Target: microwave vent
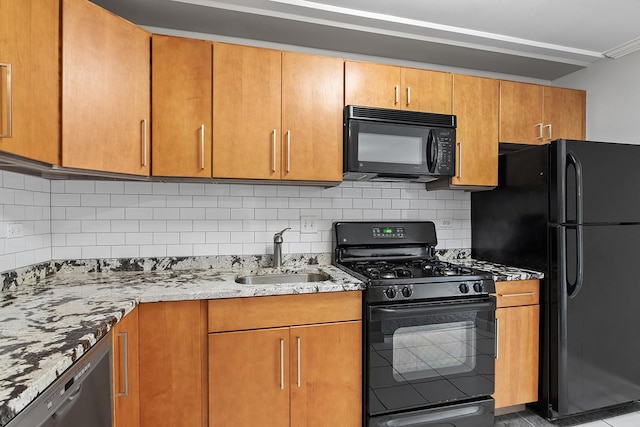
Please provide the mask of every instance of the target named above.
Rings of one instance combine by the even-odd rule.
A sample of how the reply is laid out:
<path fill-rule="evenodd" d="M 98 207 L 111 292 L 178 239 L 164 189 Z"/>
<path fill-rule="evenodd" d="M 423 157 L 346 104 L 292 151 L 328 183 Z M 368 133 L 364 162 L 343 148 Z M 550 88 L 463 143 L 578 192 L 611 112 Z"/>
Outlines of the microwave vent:
<path fill-rule="evenodd" d="M 456 128 L 456 116 L 454 115 L 432 113 L 428 113 L 413 111 L 373 108 L 354 106 L 347 106 L 345 109 L 345 121 L 349 119 L 396 123 L 409 124 L 424 126 L 445 127 L 452 128 Z"/>

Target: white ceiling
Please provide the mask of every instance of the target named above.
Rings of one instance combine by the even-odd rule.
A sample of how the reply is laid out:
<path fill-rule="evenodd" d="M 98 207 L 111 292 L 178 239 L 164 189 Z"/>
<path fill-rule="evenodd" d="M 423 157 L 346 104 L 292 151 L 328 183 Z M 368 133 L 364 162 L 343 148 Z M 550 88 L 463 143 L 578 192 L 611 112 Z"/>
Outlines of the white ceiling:
<path fill-rule="evenodd" d="M 634 0 L 393 0 L 182 0 L 91 0 L 96 3 L 140 25 L 258 40 L 322 49 L 496 72 L 552 80 L 580 69 L 611 54 L 610 50 L 634 41 L 640 42 L 640 0 Z"/>

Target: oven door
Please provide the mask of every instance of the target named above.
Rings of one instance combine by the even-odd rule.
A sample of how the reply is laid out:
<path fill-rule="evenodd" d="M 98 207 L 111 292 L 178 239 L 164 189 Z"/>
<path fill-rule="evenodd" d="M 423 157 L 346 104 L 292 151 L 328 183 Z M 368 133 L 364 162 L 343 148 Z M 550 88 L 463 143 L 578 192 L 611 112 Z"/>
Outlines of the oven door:
<path fill-rule="evenodd" d="M 495 336 L 495 297 L 435 302 L 411 303 L 368 307 L 366 363 L 367 403 L 367 414 L 371 416 L 397 411 L 428 407 L 466 399 L 488 396 L 494 392 Z"/>

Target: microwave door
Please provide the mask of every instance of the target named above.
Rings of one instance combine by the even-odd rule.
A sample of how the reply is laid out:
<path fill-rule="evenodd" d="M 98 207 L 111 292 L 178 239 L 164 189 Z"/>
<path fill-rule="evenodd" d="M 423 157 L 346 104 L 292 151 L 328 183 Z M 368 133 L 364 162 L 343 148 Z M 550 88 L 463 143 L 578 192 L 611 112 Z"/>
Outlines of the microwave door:
<path fill-rule="evenodd" d="M 349 124 L 349 137 L 347 142 L 346 153 L 349 159 L 348 170 L 352 172 L 358 172 L 395 175 L 420 175 L 428 173 L 427 158 L 427 150 L 430 128 L 384 123 L 376 123 L 352 121 Z"/>

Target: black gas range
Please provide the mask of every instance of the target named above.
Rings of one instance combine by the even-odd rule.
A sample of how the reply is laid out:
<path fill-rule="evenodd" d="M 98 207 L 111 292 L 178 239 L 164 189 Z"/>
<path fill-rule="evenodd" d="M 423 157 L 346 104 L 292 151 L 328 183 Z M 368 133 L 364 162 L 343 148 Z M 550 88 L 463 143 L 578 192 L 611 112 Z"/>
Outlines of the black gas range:
<path fill-rule="evenodd" d="M 453 427 L 493 427 L 493 402 L 496 336 L 495 325 L 495 284 L 490 273 L 441 261 L 434 255 L 437 242 L 435 225 L 430 221 L 336 222 L 333 226 L 333 264 L 368 284 L 363 301 L 363 332 L 364 352 L 363 381 L 364 427 L 388 427 L 400 425 L 414 427 L 447 425 Z"/>
<path fill-rule="evenodd" d="M 334 224 L 334 264 L 368 284 L 365 299 L 370 303 L 412 301 L 426 299 L 486 296 L 496 291 L 493 276 L 489 273 L 439 260 L 435 254 L 437 242 L 435 223 L 428 221 L 416 222 L 338 222 Z"/>

